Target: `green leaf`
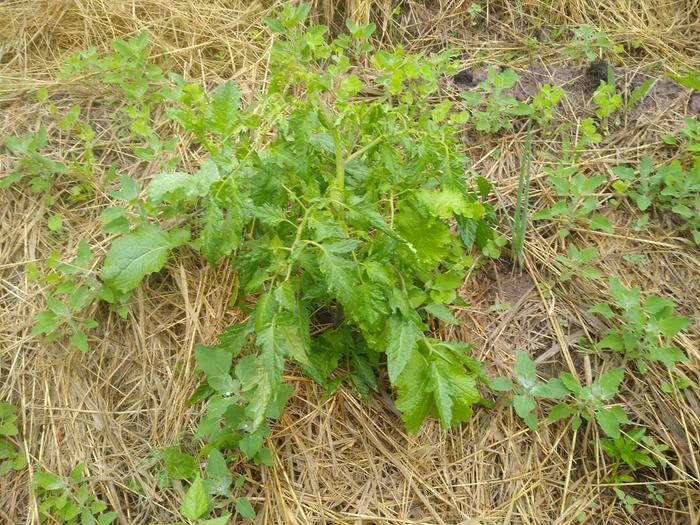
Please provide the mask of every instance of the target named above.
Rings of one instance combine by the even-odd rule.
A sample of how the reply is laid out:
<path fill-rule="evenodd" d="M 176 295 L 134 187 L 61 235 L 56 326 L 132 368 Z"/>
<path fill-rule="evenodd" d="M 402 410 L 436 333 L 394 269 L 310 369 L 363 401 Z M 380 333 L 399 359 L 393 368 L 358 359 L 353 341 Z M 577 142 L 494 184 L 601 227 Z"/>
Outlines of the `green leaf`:
<path fill-rule="evenodd" d="M 604 408 L 597 411 L 595 416 L 598 424 L 605 434 L 614 439 L 618 439 L 621 437 L 620 428 L 620 423 L 614 412 Z"/>
<path fill-rule="evenodd" d="M 204 372 L 207 377 L 213 377 L 228 373 L 232 362 L 232 354 L 226 350 L 222 348 L 214 346 L 207 346 L 199 344 L 195 346 L 195 357 L 198 368 Z"/>
<path fill-rule="evenodd" d="M 338 298 L 341 302 L 349 304 L 354 291 L 355 281 L 354 271 L 356 267 L 356 263 L 351 259 L 347 257 L 339 255 L 330 249 L 328 245 L 322 245 L 320 261 L 320 267 L 326 279 L 328 290 Z"/>
<path fill-rule="evenodd" d="M 231 79 L 218 86 L 205 112 L 204 118 L 204 122 L 208 130 L 218 134 L 224 138 L 228 138 L 234 131 L 239 123 L 239 111 L 241 100 L 241 91 Z"/>
<path fill-rule="evenodd" d="M 188 200 L 193 199 L 204 194 L 206 189 L 201 187 L 196 178 L 188 173 L 179 172 L 167 173 L 163 172 L 158 174 L 148 185 L 147 190 L 150 199 L 153 203 L 157 204 L 165 200 L 169 195 L 183 198 Z"/>
<path fill-rule="evenodd" d="M 614 233 L 614 229 L 609 220 L 604 215 L 600 214 L 596 214 L 591 217 L 590 222 L 590 226 L 595 230 L 599 230 L 608 233 Z"/>
<path fill-rule="evenodd" d="M 221 257 L 228 256 L 239 247 L 242 236 L 242 221 L 239 210 L 230 210 L 226 213 L 213 202 L 209 202 L 206 206 L 202 219 L 203 227 L 197 242 L 198 248 L 210 264 L 216 263 Z"/>
<path fill-rule="evenodd" d="M 567 396 L 571 393 L 566 387 L 561 380 L 557 378 L 554 378 L 545 383 L 537 383 L 531 390 L 532 395 L 538 397 L 548 399 L 559 399 Z"/>
<path fill-rule="evenodd" d="M 0 423 L 0 436 L 14 436 L 18 434 L 18 428 L 13 422 L 9 421 L 4 422 Z"/>
<path fill-rule="evenodd" d="M 231 519 L 231 513 L 226 513 L 220 517 L 204 520 L 199 522 L 198 525 L 228 525 Z"/>
<path fill-rule="evenodd" d="M 600 349 L 608 348 L 614 351 L 621 352 L 624 348 L 624 344 L 623 339 L 621 335 L 616 333 L 612 333 L 607 335 L 596 344 Z"/>
<path fill-rule="evenodd" d="M 447 256 L 449 244 L 452 238 L 449 227 L 445 224 L 432 218 L 421 211 L 414 203 L 403 202 L 395 221 L 395 225 L 399 233 L 410 245 L 422 260 L 431 265 L 437 264 Z"/>
<path fill-rule="evenodd" d="M 235 506 L 236 512 L 244 518 L 253 519 L 257 516 L 252 506 L 247 497 L 239 497 L 236 501 Z"/>
<path fill-rule="evenodd" d="M 513 398 L 513 406 L 516 412 L 520 417 L 524 419 L 531 413 L 535 410 L 536 406 L 536 401 L 532 396 L 528 395 L 515 395 Z"/>
<path fill-rule="evenodd" d="M 567 372 L 560 372 L 559 378 L 567 389 L 571 392 L 576 396 L 579 397 L 582 391 L 582 387 L 576 379 L 571 373 Z"/>
<path fill-rule="evenodd" d="M 183 516 L 189 519 L 196 520 L 206 513 L 209 507 L 209 500 L 205 490 L 204 484 L 200 476 L 198 474 L 185 495 L 181 504 L 180 511 Z"/>
<path fill-rule="evenodd" d="M 662 319 L 659 323 L 659 329 L 662 335 L 666 337 L 673 337 L 680 332 L 686 329 L 690 322 L 688 318 L 676 316 L 670 316 Z"/>
<path fill-rule="evenodd" d="M 239 445 L 240 450 L 245 454 L 248 459 L 253 459 L 257 454 L 262 447 L 263 439 L 260 434 L 256 433 L 247 436 L 240 440 Z"/>
<path fill-rule="evenodd" d="M 609 304 L 605 303 L 599 303 L 592 307 L 587 310 L 591 313 L 596 313 L 601 315 L 605 318 L 609 320 L 614 317 L 614 313 L 611 308 Z"/>
<path fill-rule="evenodd" d="M 392 384 L 395 384 L 397 379 L 401 374 L 409 361 L 416 348 L 417 341 L 420 333 L 415 324 L 399 315 L 394 315 L 388 320 L 387 345 L 384 352 L 387 354 L 387 365 L 389 377 Z"/>
<path fill-rule="evenodd" d="M 197 469 L 197 460 L 192 456 L 179 451 L 176 447 L 169 447 L 163 451 L 163 460 L 165 464 L 167 475 L 172 478 L 182 480 L 188 479 L 194 477 Z"/>
<path fill-rule="evenodd" d="M 149 274 L 160 270 L 165 265 L 169 252 L 174 248 L 186 243 L 189 239 L 189 232 L 180 229 L 167 232 L 157 225 L 146 224 L 115 240 L 107 254 L 102 272 L 102 277 L 108 285 L 117 290 L 126 293 L 136 288 L 144 277 Z"/>
<path fill-rule="evenodd" d="M 97 524 L 100 525 L 109 525 L 116 520 L 117 516 L 118 516 L 117 512 L 112 511 L 100 515 L 97 519 Z"/>
<path fill-rule="evenodd" d="M 16 414 L 16 408 L 14 405 L 7 403 L 0 403 L 0 419 L 8 418 Z"/>
<path fill-rule="evenodd" d="M 63 489 L 66 485 L 66 481 L 62 478 L 51 473 L 42 471 L 34 472 L 34 479 L 38 486 L 47 491 Z"/>
<path fill-rule="evenodd" d="M 429 384 L 434 398 L 438 413 L 443 429 L 448 430 L 452 425 L 452 408 L 453 402 L 451 394 L 452 389 L 450 384 L 448 378 L 443 375 L 441 370 L 436 362 L 432 362 L 430 370 L 430 380 Z"/>
<path fill-rule="evenodd" d="M 619 391 L 619 387 L 623 380 L 625 371 L 623 367 L 618 367 L 605 372 L 596 383 L 599 385 L 602 399 L 612 399 Z"/>
<path fill-rule="evenodd" d="M 444 306 L 436 303 L 432 303 L 425 306 L 425 310 L 431 315 L 436 318 L 449 325 L 458 325 L 459 321 L 452 313 L 449 309 Z"/>
<path fill-rule="evenodd" d="M 676 347 L 664 347 L 660 348 L 656 347 L 652 347 L 649 351 L 649 359 L 661 362 L 671 369 L 678 362 L 687 362 L 688 358 L 682 350 Z"/>
<path fill-rule="evenodd" d="M 498 377 L 491 381 L 489 386 L 493 390 L 499 392 L 508 392 L 512 391 L 513 387 L 513 383 L 509 377 L 501 376 L 503 377 Z"/>
<path fill-rule="evenodd" d="M 121 189 L 116 192 L 110 192 L 109 195 L 118 200 L 128 202 L 132 201 L 138 198 L 140 192 L 140 188 L 138 184 L 135 180 L 127 175 L 121 175 Z"/>
<path fill-rule="evenodd" d="M 299 324 L 279 324 L 277 328 L 278 333 L 284 348 L 285 354 L 298 363 L 307 367 L 312 367 L 309 356 L 310 349 L 308 343 L 308 327 L 304 327 Z M 307 333 L 307 337 L 304 336 L 304 329 Z"/>
<path fill-rule="evenodd" d="M 691 72 L 683 76 L 670 73 L 668 76 L 672 78 L 681 85 L 685 87 L 688 87 L 696 91 L 700 91 L 700 75 L 694 72 Z"/>
<path fill-rule="evenodd" d="M 47 225 L 50 230 L 55 232 L 60 230 L 63 225 L 62 217 L 58 214 L 52 214 L 47 221 Z"/>
<path fill-rule="evenodd" d="M 70 338 L 70 343 L 76 348 L 82 352 L 89 352 L 89 346 L 86 334 L 78 329 Z"/>
<path fill-rule="evenodd" d="M 527 352 L 520 351 L 516 353 L 515 376 L 524 388 L 531 389 L 537 382 L 537 377 L 535 364 L 532 360 Z"/>
<path fill-rule="evenodd" d="M 428 367 L 425 359 L 420 352 L 413 351 L 402 373 L 397 379 L 395 385 L 398 392 L 395 406 L 401 411 L 403 420 L 409 433 L 417 432 L 425 418 L 434 406 L 429 386 Z"/>
<path fill-rule="evenodd" d="M 559 421 L 558 420 L 570 417 L 574 412 L 572 408 L 568 405 L 564 403 L 560 403 L 553 407 L 548 416 L 548 420 L 551 422 Z"/>

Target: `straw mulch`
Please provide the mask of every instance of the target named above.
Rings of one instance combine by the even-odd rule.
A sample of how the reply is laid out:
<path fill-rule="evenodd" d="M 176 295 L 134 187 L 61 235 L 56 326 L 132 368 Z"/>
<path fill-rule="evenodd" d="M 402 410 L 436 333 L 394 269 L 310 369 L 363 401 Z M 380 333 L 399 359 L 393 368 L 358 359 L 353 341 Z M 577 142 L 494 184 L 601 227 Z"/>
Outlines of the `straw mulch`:
<path fill-rule="evenodd" d="M 585 425 L 575 433 L 567 424 L 545 424 L 532 433 L 503 402 L 477 413 L 472 421 L 445 434 L 431 421 L 415 436 L 406 436 L 388 390 L 368 406 L 343 389 L 322 404 L 320 387 L 289 369 L 288 375 L 296 390 L 270 441 L 275 467 L 236 466 L 252 480 L 237 495 L 248 495 L 259 513 L 256 523 L 317 524 L 433 523 L 438 524 L 548 524 L 589 523 L 692 524 L 700 520 L 700 379 L 698 371 L 700 268 L 697 249 L 666 220 L 637 233 L 631 208 L 622 205 L 612 214 L 616 235 L 584 230 L 572 232 L 576 245 L 598 247 L 601 270 L 649 292 L 672 297 L 682 313 L 696 321 L 679 341 L 692 360 L 680 369 L 693 383 L 681 396 L 660 390 L 669 373 L 659 367 L 627 380 L 622 391 L 631 419 L 647 426 L 655 439 L 670 446 L 666 468 L 642 470 L 627 491 L 643 500 L 633 516 L 624 512 L 609 485 L 610 464 L 594 442 L 594 428 Z M 74 203 L 59 181 L 55 203 L 20 186 L 3 192 L 0 203 L 0 400 L 15 403 L 21 418 L 19 443 L 28 453 L 31 468 L 0 479 L 0 524 L 38 523 L 37 502 L 27 487 L 32 469 L 43 468 L 65 475 L 79 462 L 86 462 L 92 489 L 118 512 L 121 525 L 175 522 L 184 487 L 158 490 L 154 472 L 143 465 L 153 449 L 187 441 L 203 407 L 185 405 L 199 379 L 193 374 L 193 346 L 210 341 L 237 315 L 228 305 L 234 276 L 226 267 L 210 268 L 186 251 L 135 293 L 127 322 L 99 307 L 93 313 L 101 325 L 90 337 L 91 351 L 83 356 L 61 344 L 43 345 L 30 337 L 32 315 L 44 308 L 43 288 L 25 276 L 25 263 L 35 260 L 41 268 L 52 249 L 72 253 L 83 238 L 97 251 L 107 246 L 97 217 L 110 198 L 98 188 L 91 201 Z M 51 80 L 66 53 L 92 46 L 107 52 L 111 40 L 149 29 L 156 58 L 185 76 L 212 84 L 233 77 L 246 91 L 264 82 L 269 37 L 261 20 L 273 3 L 236 0 L 6 0 L 0 4 L 0 135 L 24 133 L 52 121 L 32 96 L 37 87 L 47 86 L 60 112 L 99 96 L 80 82 L 60 83 Z M 626 69 L 652 72 L 700 70 L 700 3 L 696 0 L 616 0 L 605 2 L 519 0 L 511 2 L 483 2 L 485 19 L 472 28 L 465 15 L 469 0 L 401 1 L 399 14 L 391 0 L 316 0 L 313 17 L 337 25 L 348 15 L 377 22 L 380 42 L 418 50 L 457 49 L 466 67 L 505 63 L 527 69 L 535 59 L 554 66 L 567 62 L 550 27 L 593 23 L 619 43 L 636 43 L 624 57 Z M 453 335 L 476 343 L 476 353 L 494 375 L 511 374 L 516 350 L 529 351 L 545 376 L 570 369 L 585 382 L 619 361 L 616 355 L 585 352 L 577 343 L 581 337 L 593 339 L 604 327 L 586 308 L 606 297 L 603 284 L 577 279 L 560 286 L 555 255 L 566 252 L 554 229 L 540 223 L 528 229 L 523 272 L 502 261 L 487 264 L 464 283 L 462 294 L 469 306 L 456 312 L 464 322 Z M 668 158 L 659 136 L 679 130 L 688 100 L 685 94 L 617 127 L 599 148 L 585 154 L 584 171 L 606 173 L 618 162 L 637 163 L 645 154 Z M 512 212 L 525 133 L 519 129 L 503 136 L 465 136 L 475 168 L 497 185 L 502 215 Z M 543 206 L 552 199 L 541 169 L 560 146 L 538 134 L 534 139 L 532 207 Z M 99 125 L 100 115 L 94 116 L 106 160 L 118 154 L 133 177 L 145 183 L 153 175 L 128 156 L 128 144 Z M 58 235 L 45 228 L 50 209 L 63 215 L 64 231 Z M 662 491 L 663 503 L 647 499 L 646 482 Z M 621 256 L 635 252 L 646 257 L 643 266 L 627 262 Z M 11 158 L 0 149 L 0 174 L 10 168 Z M 581 108 L 567 107 L 561 117 L 572 120 Z M 186 162 L 198 161 L 183 143 L 181 153 Z M 52 138 L 56 155 L 67 155 L 66 147 Z M 456 87 L 446 80 L 446 94 Z"/>

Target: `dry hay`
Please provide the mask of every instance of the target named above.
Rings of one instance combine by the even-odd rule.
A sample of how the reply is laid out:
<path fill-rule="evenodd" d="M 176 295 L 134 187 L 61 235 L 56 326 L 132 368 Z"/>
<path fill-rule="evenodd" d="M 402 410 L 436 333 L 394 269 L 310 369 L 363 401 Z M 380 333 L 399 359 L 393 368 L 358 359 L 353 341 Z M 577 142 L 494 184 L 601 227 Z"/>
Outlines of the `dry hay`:
<path fill-rule="evenodd" d="M 415 437 L 407 437 L 387 391 L 367 406 L 343 389 L 322 404 L 319 386 L 289 370 L 296 391 L 270 439 L 276 466 L 262 470 L 243 463 L 236 468 L 254 480 L 243 488 L 258 509 L 258 523 L 308 523 L 565 524 L 586 510 L 585 523 L 698 523 L 700 512 L 700 392 L 697 321 L 680 342 L 693 361 L 680 369 L 694 384 L 678 397 L 661 392 L 660 384 L 669 379 L 660 367 L 626 382 L 622 393 L 632 417 L 670 447 L 668 467 L 640 472 L 633 494 L 644 495 L 646 482 L 664 490 L 664 504 L 642 503 L 631 517 L 621 508 L 605 479 L 611 467 L 593 441 L 594 426 L 574 432 L 565 424 L 542 424 L 537 434 L 528 430 L 506 405 L 478 412 L 472 422 L 445 434 L 431 421 Z M 37 502 L 26 487 L 31 468 L 42 467 L 64 475 L 78 462 L 87 462 L 92 488 L 119 513 L 120 524 L 175 521 L 183 487 L 158 490 L 153 471 L 142 466 L 151 451 L 191 436 L 200 408 L 184 404 L 199 380 L 192 375 L 194 343 L 210 340 L 237 315 L 228 304 L 234 276 L 225 268 L 209 268 L 186 252 L 135 293 L 128 321 L 122 321 L 101 306 L 94 312 L 101 325 L 90 337 L 91 352 L 83 356 L 58 344 L 45 346 L 29 336 L 32 315 L 44 307 L 41 286 L 27 280 L 23 265 L 34 260 L 41 266 L 50 252 L 63 245 L 70 252 L 84 238 L 97 250 L 105 245 L 96 216 L 109 199 L 100 189 L 89 202 L 74 203 L 63 192 L 51 207 L 64 217 L 64 234 L 48 234 L 45 224 L 49 206 L 45 199 L 19 187 L 3 193 L 0 218 L 0 398 L 17 404 L 22 431 L 20 444 L 29 452 L 30 469 L 0 479 L 0 523 L 37 523 Z M 239 0 L 117 0 L 4 1 L 0 10 L 0 135 L 17 134 L 50 122 L 30 94 L 38 87 L 48 85 L 60 110 L 91 101 L 95 95 L 78 82 L 59 84 L 51 79 L 65 53 L 94 46 L 107 51 L 110 40 L 150 29 L 157 58 L 185 75 L 211 84 L 230 77 L 247 89 L 264 81 L 268 37 L 260 18 L 271 5 Z M 508 62 L 525 69 L 536 59 L 557 63 L 563 60 L 547 28 L 552 25 L 595 24 L 620 43 L 639 43 L 624 59 L 627 69 L 654 72 L 700 66 L 700 9 L 698 0 L 582 2 L 526 0 L 484 4 L 488 24 L 473 28 L 464 20 L 469 1 L 405 2 L 397 16 L 390 0 L 316 0 L 314 16 L 337 24 L 348 14 L 377 21 L 381 39 L 417 50 L 440 49 L 448 45 L 461 52 L 465 67 Z M 528 350 L 546 375 L 567 369 L 587 382 L 602 368 L 619 363 L 615 355 L 596 356 L 578 344 L 580 337 L 593 338 L 604 326 L 585 309 L 604 297 L 605 289 L 597 283 L 575 279 L 564 286 L 548 287 L 559 271 L 553 257 L 564 249 L 552 228 L 538 224 L 528 230 L 525 273 L 494 261 L 472 275 L 461 290 L 468 306 L 457 311 L 464 323 L 450 334 L 476 343 L 477 354 L 494 374 L 509 374 L 516 350 Z M 685 315 L 697 320 L 700 279 L 698 251 L 667 222 L 636 233 L 630 211 L 623 206 L 613 214 L 616 235 L 575 230 L 576 244 L 598 246 L 604 271 L 650 292 L 671 296 Z M 617 130 L 582 162 L 584 170 L 605 172 L 618 161 L 636 162 L 647 153 L 667 157 L 658 136 L 678 129 L 684 108 L 678 104 L 663 112 L 654 112 Z M 513 203 L 525 134 L 521 131 L 496 138 L 468 137 L 476 170 L 496 182 L 506 213 Z M 151 177 L 124 153 L 127 146 L 93 115 L 105 153 L 99 161 L 102 169 L 118 154 L 134 177 Z M 549 159 L 539 153 L 534 160 L 533 201 L 544 205 L 551 197 L 540 170 Z M 533 151 L 555 154 L 557 145 L 536 136 Z M 643 266 L 625 262 L 621 257 L 636 251 L 647 259 Z M 197 154 L 180 144 L 186 163 L 197 163 Z M 11 158 L 0 155 L 0 173 L 8 169 Z M 56 154 L 67 149 L 55 140 Z"/>

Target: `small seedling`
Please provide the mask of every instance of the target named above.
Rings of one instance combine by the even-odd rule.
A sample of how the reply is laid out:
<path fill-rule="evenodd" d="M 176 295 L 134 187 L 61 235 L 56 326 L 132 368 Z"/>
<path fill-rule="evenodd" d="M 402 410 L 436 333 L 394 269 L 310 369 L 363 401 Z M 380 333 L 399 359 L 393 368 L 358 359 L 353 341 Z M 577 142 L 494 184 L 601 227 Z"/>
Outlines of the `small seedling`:
<path fill-rule="evenodd" d="M 574 431 L 579 428 L 583 420 L 588 421 L 595 420 L 604 434 L 614 439 L 619 439 L 622 435 L 620 429 L 621 425 L 630 423 L 623 407 L 619 405 L 613 405 L 606 403 L 618 396 L 620 385 L 624 377 L 624 368 L 620 367 L 606 371 L 590 386 L 582 386 L 570 372 L 561 372 L 559 379 L 573 399 L 573 403 L 561 403 L 552 408 L 547 419 L 552 422 L 562 419 L 571 418 Z"/>
<path fill-rule="evenodd" d="M 670 448 L 664 444 L 656 445 L 651 437 L 646 435 L 647 427 L 640 426 L 632 429 L 628 432 L 617 439 L 609 438 L 600 439 L 599 443 L 604 453 L 615 462 L 615 468 L 624 463 L 632 470 L 636 470 L 641 467 L 654 467 L 656 464 L 655 457 L 650 450 L 655 452 L 657 457 Z"/>
<path fill-rule="evenodd" d="M 16 406 L 6 403 L 0 403 L 0 477 L 4 476 L 13 470 L 21 470 L 25 468 L 27 464 L 27 460 L 25 455 L 14 442 L 12 438 L 18 435 L 19 431 L 16 425 Z"/>
<path fill-rule="evenodd" d="M 608 320 L 619 322 L 619 327 L 611 328 L 606 331 L 603 338 L 596 344 L 598 348 L 609 349 L 622 353 L 635 362 L 640 372 L 645 374 L 650 362 L 660 362 L 671 368 L 678 362 L 688 361 L 685 353 L 679 348 L 671 344 L 671 339 L 688 327 L 690 319 L 673 314 L 674 306 L 673 300 L 652 294 L 642 301 L 640 287 L 628 288 L 623 286 L 618 279 L 611 277 L 609 281 L 609 290 L 619 314 L 615 313 L 609 304 L 601 303 L 590 309 L 591 312 L 600 314 Z"/>
<path fill-rule="evenodd" d="M 0 180 L 0 189 L 5 188 L 20 181 L 26 177 L 30 177 L 30 187 L 33 192 L 41 192 L 49 190 L 53 183 L 54 176 L 69 173 L 69 169 L 65 164 L 55 161 L 40 152 L 47 147 L 48 136 L 45 128 L 41 128 L 34 134 L 29 134 L 19 137 L 9 136 L 5 138 L 5 145 L 17 158 L 10 173 Z"/>
<path fill-rule="evenodd" d="M 574 275 L 585 278 L 597 280 L 602 278 L 601 272 L 588 264 L 597 257 L 598 253 L 596 247 L 586 247 L 580 250 L 575 245 L 570 244 L 568 250 L 567 256 L 559 255 L 554 258 L 569 269 L 560 274 L 560 279 L 564 281 L 570 280 Z"/>
<path fill-rule="evenodd" d="M 83 476 L 85 465 L 80 463 L 73 470 L 69 478 L 63 478 L 52 473 L 44 471 L 38 471 L 34 473 L 34 485 L 39 503 L 39 512 L 42 518 L 49 518 L 51 522 L 66 525 L 82 525 L 86 524 L 109 525 L 117 518 L 117 512 L 108 511 L 108 506 L 91 494 L 89 485 Z"/>
<path fill-rule="evenodd" d="M 580 224 L 586 225 L 592 229 L 612 233 L 613 228 L 608 219 L 603 215 L 595 212 L 601 207 L 601 196 L 596 192 L 608 181 L 604 175 L 596 175 L 589 177 L 577 173 L 577 167 L 558 164 L 552 168 L 544 168 L 548 175 L 548 180 L 554 187 L 557 194 L 564 199 L 558 200 L 553 206 L 535 212 L 532 216 L 532 220 L 545 220 L 556 221 L 560 223 L 559 236 L 565 239 L 569 234 L 571 229 L 576 227 Z"/>
<path fill-rule="evenodd" d="M 602 129 L 607 132 L 609 117 L 621 109 L 623 102 L 622 95 L 616 89 L 614 82 L 609 82 L 601 81 L 600 85 L 595 91 L 593 95 L 593 101 L 596 106 L 595 113 L 602 124 Z"/>
<path fill-rule="evenodd" d="M 564 91 L 561 87 L 545 84 L 535 96 L 532 102 L 533 117 L 542 129 L 547 132 L 551 123 L 554 118 L 554 110 L 564 95 Z"/>
<path fill-rule="evenodd" d="M 611 50 L 618 53 L 619 48 L 612 43 L 605 32 L 599 31 L 595 28 L 591 26 L 579 26 L 573 30 L 573 38 L 564 49 L 565 54 L 578 61 L 591 61 L 598 57 L 601 50 Z"/>
<path fill-rule="evenodd" d="M 505 91 L 514 87 L 520 77 L 511 69 L 500 71 L 494 67 L 488 69 L 488 76 L 487 80 L 479 84 L 480 91 L 461 92 L 461 98 L 467 106 L 475 123 L 477 131 L 494 132 L 512 128 L 512 117 L 519 116 L 528 116 L 532 114 L 532 108 L 528 105 L 519 101 L 512 95 L 507 95 Z"/>
<path fill-rule="evenodd" d="M 500 377 L 492 381 L 490 385 L 493 390 L 501 392 L 514 392 L 512 399 L 512 404 L 516 412 L 532 430 L 537 430 L 537 417 L 535 412 L 537 407 L 536 398 L 545 399 L 559 399 L 565 397 L 570 393 L 559 379 L 553 378 L 546 382 L 540 380 L 537 375 L 535 364 L 527 352 L 517 352 L 514 375 L 517 385 L 513 384 L 509 377 Z"/>

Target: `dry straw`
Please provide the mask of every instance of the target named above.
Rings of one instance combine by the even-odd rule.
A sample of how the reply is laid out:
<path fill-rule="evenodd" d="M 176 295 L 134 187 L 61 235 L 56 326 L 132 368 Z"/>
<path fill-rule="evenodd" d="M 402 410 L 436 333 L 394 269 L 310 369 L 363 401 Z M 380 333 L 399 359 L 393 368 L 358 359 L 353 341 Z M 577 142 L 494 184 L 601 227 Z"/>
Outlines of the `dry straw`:
<path fill-rule="evenodd" d="M 623 395 L 633 419 L 649 427 L 655 438 L 668 444 L 672 461 L 665 470 L 644 472 L 638 480 L 664 490 L 664 503 L 639 505 L 635 516 L 626 515 L 605 482 L 611 465 L 593 442 L 595 428 L 543 424 L 532 433 L 501 403 L 444 436 L 433 421 L 414 437 L 407 437 L 387 392 L 367 407 L 344 389 L 320 405 L 320 387 L 290 370 L 287 377 L 297 388 L 269 443 L 275 459 L 275 467 L 259 469 L 243 463 L 238 468 L 253 480 L 244 490 L 258 510 L 258 523 L 281 524 L 569 524 L 585 511 L 585 523 L 697 524 L 700 514 L 700 379 L 698 372 L 698 322 L 679 341 L 693 361 L 680 369 L 694 384 L 681 395 L 666 395 L 659 386 L 670 378 L 660 367 L 625 384 Z M 65 227 L 62 239 L 46 230 L 47 200 L 20 187 L 4 192 L 0 204 L 0 398 L 17 404 L 22 428 L 21 445 L 28 451 L 31 468 L 43 467 L 64 475 L 78 462 L 87 462 L 92 489 L 118 512 L 121 524 L 163 523 L 175 520 L 183 487 L 158 491 L 154 474 L 142 466 L 152 449 L 172 444 L 192 432 L 200 409 L 184 405 L 199 380 L 193 376 L 193 344 L 210 340 L 237 315 L 227 304 L 235 278 L 227 268 L 206 268 L 198 258 L 184 254 L 135 293 L 128 322 L 99 307 L 94 314 L 101 323 L 85 356 L 58 345 L 44 346 L 29 336 L 32 315 L 44 307 L 41 286 L 27 280 L 23 265 L 34 260 L 41 266 L 52 249 L 63 244 L 75 248 L 83 238 L 99 251 L 105 244 L 96 218 L 109 197 L 98 192 L 90 201 L 74 204 L 64 192 L 51 207 L 62 215 Z M 37 87 L 48 86 L 60 111 L 76 103 L 89 108 L 99 138 L 102 169 L 118 156 L 132 177 L 142 180 L 153 176 L 128 155 L 128 145 L 106 127 L 97 96 L 79 82 L 58 83 L 51 79 L 65 53 L 93 46 L 107 51 L 111 39 L 128 37 L 148 28 L 157 59 L 187 76 L 211 84 L 233 77 L 246 91 L 265 82 L 266 54 L 270 40 L 261 19 L 273 3 L 232 0 L 5 0 L 0 7 L 0 135 L 19 134 L 51 122 L 31 95 Z M 625 58 L 627 70 L 700 69 L 700 8 L 697 0 L 615 0 L 603 2 L 524 0 L 482 3 L 488 24 L 471 27 L 465 14 L 470 1 L 400 2 L 400 13 L 390 0 L 315 1 L 313 17 L 337 25 L 348 15 L 377 22 L 379 38 L 416 50 L 457 49 L 466 65 L 507 61 L 525 68 L 537 56 L 551 64 L 563 61 L 548 27 L 593 24 L 619 42 L 640 46 Z M 476 343 L 477 352 L 494 375 L 510 373 L 516 350 L 528 350 L 546 375 L 569 368 L 585 382 L 618 358 L 585 354 L 577 344 L 579 337 L 593 337 L 604 327 L 585 308 L 604 298 L 604 287 L 579 279 L 550 291 L 544 286 L 559 273 L 553 257 L 565 250 L 550 227 L 530 227 L 526 236 L 522 274 L 497 261 L 472 274 L 461 291 L 468 306 L 457 312 L 464 322 L 454 335 Z M 700 274 L 698 253 L 669 223 L 636 233 L 630 210 L 622 206 L 613 217 L 616 235 L 580 230 L 571 234 L 577 245 L 596 245 L 601 255 L 601 269 L 653 293 L 671 296 L 684 314 L 697 321 Z M 684 109 L 681 99 L 631 122 L 582 160 L 585 171 L 606 173 L 618 161 L 636 162 L 645 154 L 667 157 L 658 136 L 678 130 Z M 498 184 L 506 213 L 513 212 L 525 129 L 498 138 L 468 136 L 469 152 L 479 172 Z M 0 524 L 37 523 L 37 503 L 27 489 L 28 471 L 0 478 Z M 533 138 L 531 208 L 552 201 L 541 170 L 559 146 L 536 134 Z M 202 160 L 186 143 L 178 145 L 187 164 Z M 648 262 L 640 266 L 623 261 L 623 254 L 642 253 Z M 65 155 L 69 145 L 54 141 L 56 156 Z M 12 159 L 1 153 L 0 172 L 8 170 Z M 504 311 L 490 308 L 496 301 L 510 306 Z"/>

